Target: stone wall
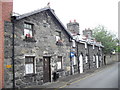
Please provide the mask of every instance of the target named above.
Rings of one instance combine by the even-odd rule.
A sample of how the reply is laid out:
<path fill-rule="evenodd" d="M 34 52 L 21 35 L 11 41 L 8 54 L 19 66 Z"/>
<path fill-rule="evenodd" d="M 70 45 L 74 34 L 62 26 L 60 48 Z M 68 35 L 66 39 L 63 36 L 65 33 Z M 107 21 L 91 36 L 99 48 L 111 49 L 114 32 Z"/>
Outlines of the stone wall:
<path fill-rule="evenodd" d="M 119 56 L 117 52 L 115 53 L 117 54 L 110 54 L 106 55 L 106 64 L 110 64 L 116 62 L 118 62 Z"/>
<path fill-rule="evenodd" d="M 12 67 L 10 68 L 5 67 L 8 65 L 12 65 L 12 24 L 9 22 L 5 22 L 5 27 L 4 25 L 5 29 L 4 28 L 5 32 L 3 33 L 5 33 L 4 42 L 4 80 L 5 84 L 4 82 L 4 87 L 12 87 L 12 79 L 13 81 L 12 74 L 13 76 L 12 71 Z"/>
<path fill-rule="evenodd" d="M 62 56 L 63 60 L 62 64 L 63 66 L 63 70 L 61 74 L 61 76 L 65 74 L 64 73 L 68 72 L 68 74 L 70 70 L 68 69 L 70 65 L 69 52 L 70 54 L 70 45 L 69 38 L 63 29 L 56 20 L 51 14 L 49 11 L 42 11 L 44 12 L 38 13 L 33 15 L 22 19 L 15 22 L 15 79 L 16 87 L 22 88 L 26 86 L 33 85 L 39 85 L 43 84 L 43 57 L 46 56 L 50 56 L 51 58 L 50 65 L 51 71 L 51 81 L 54 81 L 52 80 L 53 74 L 52 74 L 55 70 L 56 71 L 57 58 L 58 56 Z M 12 35 L 11 31 L 12 31 L 11 23 L 7 22 L 5 24 L 5 61 L 4 66 L 9 65 L 9 64 L 12 65 L 11 60 L 12 62 L 11 58 L 12 52 L 11 54 L 12 48 L 12 44 L 11 46 L 12 40 L 11 42 L 12 38 L 11 35 Z M 36 71 L 35 75 L 31 75 L 29 76 L 25 75 L 25 56 L 35 56 L 36 67 Z M 34 25 L 33 31 L 34 33 L 34 40 L 29 42 L 25 41 L 24 40 L 23 34 L 24 32 L 24 22 L 26 22 L 30 23 Z M 9 69 L 5 67 L 4 72 L 5 70 L 5 88 L 11 88 L 12 86 L 12 68 L 9 68 Z M 61 31 L 62 41 L 63 39 L 63 45 L 61 46 L 56 44 L 55 35 L 56 37 L 56 31 Z"/>

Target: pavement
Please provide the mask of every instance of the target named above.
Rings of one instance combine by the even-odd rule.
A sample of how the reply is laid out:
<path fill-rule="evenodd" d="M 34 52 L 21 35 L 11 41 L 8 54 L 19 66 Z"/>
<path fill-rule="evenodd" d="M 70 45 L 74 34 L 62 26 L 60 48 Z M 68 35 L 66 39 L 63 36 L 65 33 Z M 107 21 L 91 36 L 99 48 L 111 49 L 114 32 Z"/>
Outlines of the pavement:
<path fill-rule="evenodd" d="M 114 63 L 111 64 L 102 66 L 97 69 L 97 68 L 91 70 L 91 69 L 86 71 L 81 74 L 77 73 L 77 74 L 67 76 L 61 77 L 56 81 L 54 82 L 49 82 L 42 85 L 38 85 L 26 87 L 27 88 L 61 88 L 65 86 L 66 85 L 70 85 L 71 83 L 76 81 L 87 77 L 90 76 L 90 75 L 100 71 L 104 69 L 113 65 Z"/>

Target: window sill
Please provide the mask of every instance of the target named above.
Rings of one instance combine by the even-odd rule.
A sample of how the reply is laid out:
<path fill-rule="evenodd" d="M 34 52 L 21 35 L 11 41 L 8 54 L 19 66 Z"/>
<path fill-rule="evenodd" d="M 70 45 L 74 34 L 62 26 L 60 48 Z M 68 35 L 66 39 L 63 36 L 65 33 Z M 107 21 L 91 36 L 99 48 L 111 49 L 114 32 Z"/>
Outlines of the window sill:
<path fill-rule="evenodd" d="M 61 72 L 65 70 L 63 69 L 58 69 L 57 72 Z"/>
<path fill-rule="evenodd" d="M 61 46 L 63 46 L 63 41 L 59 40 L 61 41 L 57 41 L 56 44 L 56 45 Z"/>
<path fill-rule="evenodd" d="M 35 73 L 31 74 L 27 74 L 23 77 L 29 77 L 36 76 L 38 74 L 33 74 Z"/>
<path fill-rule="evenodd" d="M 30 42 L 36 42 L 35 38 L 31 37 L 33 38 L 28 37 L 24 39 L 23 40 L 23 41 Z"/>

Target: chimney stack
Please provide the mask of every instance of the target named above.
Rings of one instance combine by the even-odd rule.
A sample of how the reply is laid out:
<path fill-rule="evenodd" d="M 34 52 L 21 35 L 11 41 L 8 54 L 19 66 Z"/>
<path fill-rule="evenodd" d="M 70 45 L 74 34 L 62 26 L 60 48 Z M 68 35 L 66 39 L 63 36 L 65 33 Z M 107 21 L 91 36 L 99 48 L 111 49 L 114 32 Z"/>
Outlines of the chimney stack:
<path fill-rule="evenodd" d="M 89 38 L 93 37 L 92 36 L 92 30 L 90 28 L 86 29 L 86 27 L 84 31 L 83 29 L 83 35 L 84 35 Z"/>
<path fill-rule="evenodd" d="M 70 21 L 67 25 L 67 30 L 69 30 L 72 34 L 76 35 L 79 34 L 79 23 L 75 22 L 77 21 L 75 19 L 73 23 L 70 19 Z"/>
<path fill-rule="evenodd" d="M 4 88 L 4 21 L 11 21 L 11 16 L 13 9 L 13 0 L 0 0 L 0 88 Z"/>
<path fill-rule="evenodd" d="M 2 21 L 10 21 L 10 19 L 13 9 L 13 0 L 1 0 L 0 3 L 1 5 L 0 10 L 2 13 L 1 12 L 2 16 L 1 14 L 2 18 Z"/>

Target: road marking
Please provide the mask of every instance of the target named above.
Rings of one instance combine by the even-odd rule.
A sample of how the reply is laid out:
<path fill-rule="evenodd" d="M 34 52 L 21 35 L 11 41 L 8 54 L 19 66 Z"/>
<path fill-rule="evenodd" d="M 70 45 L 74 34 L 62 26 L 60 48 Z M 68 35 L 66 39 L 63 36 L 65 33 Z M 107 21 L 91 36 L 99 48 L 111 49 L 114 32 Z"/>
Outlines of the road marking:
<path fill-rule="evenodd" d="M 101 70 L 96 70 L 94 73 L 86 75 L 86 76 L 82 78 L 77 78 L 79 79 L 70 83 L 69 82 L 65 83 L 66 84 L 57 88 L 63 88 L 70 85 L 80 81 L 86 79 L 86 78 L 94 76 L 96 73 L 101 72 L 109 67 L 114 65 L 110 65 L 110 66 L 108 66 L 105 68 L 99 69 Z"/>

